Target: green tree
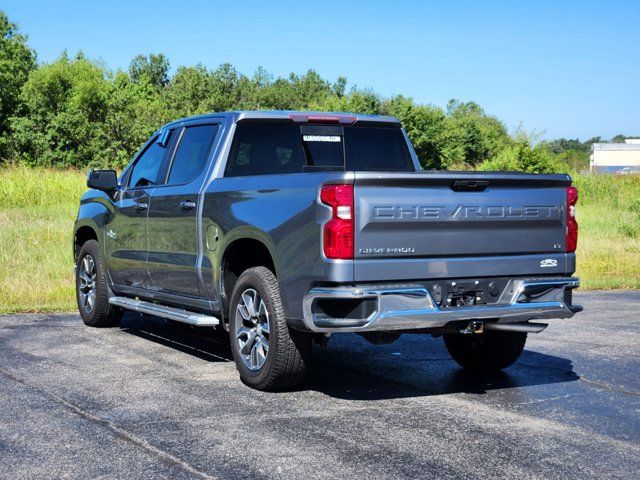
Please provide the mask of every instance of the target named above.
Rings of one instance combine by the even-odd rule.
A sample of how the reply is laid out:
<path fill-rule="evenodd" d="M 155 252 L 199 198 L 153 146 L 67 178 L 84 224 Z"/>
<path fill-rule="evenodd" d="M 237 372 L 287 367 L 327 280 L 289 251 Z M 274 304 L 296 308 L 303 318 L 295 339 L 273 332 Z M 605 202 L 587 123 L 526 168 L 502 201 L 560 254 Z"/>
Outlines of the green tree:
<path fill-rule="evenodd" d="M 164 97 L 168 110 L 174 118 L 178 118 L 203 113 L 207 111 L 208 98 L 213 95 L 212 88 L 213 80 L 209 71 L 202 64 L 190 67 L 179 67 L 170 82 L 166 90 Z"/>
<path fill-rule="evenodd" d="M 639 138 L 639 136 L 630 136 L 619 134 L 612 137 L 613 138 L 609 141 L 612 143 L 625 143 L 625 140 L 631 138 Z"/>
<path fill-rule="evenodd" d="M 302 109 L 309 108 L 310 105 L 318 105 L 323 103 L 332 93 L 332 89 L 330 83 L 322 78 L 315 70 L 310 69 L 304 75 L 298 76 L 292 73 L 289 78 L 289 82 L 291 87 L 289 91 L 291 95 L 291 104 L 290 109 Z"/>
<path fill-rule="evenodd" d="M 125 72 L 119 72 L 108 86 L 107 114 L 97 129 L 98 139 L 101 149 L 99 155 L 94 157 L 90 165 L 103 166 L 124 167 L 139 148 L 159 126 L 175 118 L 173 114 L 167 110 L 166 106 L 156 87 L 147 82 L 133 82 Z"/>
<path fill-rule="evenodd" d="M 447 105 L 447 126 L 444 133 L 445 135 L 442 166 L 449 167 L 454 166 L 462 168 L 474 167 L 486 160 L 494 157 L 506 146 L 511 142 L 506 128 L 502 122 L 491 116 L 487 115 L 481 107 L 475 102 L 462 103 L 452 98 Z"/>
<path fill-rule="evenodd" d="M 203 104 L 206 111 L 224 111 L 245 108 L 248 103 L 243 91 L 249 88 L 249 82 L 247 78 L 241 75 L 229 62 L 221 65 L 215 70 L 210 73 L 209 86 L 210 92 Z"/>
<path fill-rule="evenodd" d="M 169 81 L 169 73 L 170 63 L 163 53 L 155 54 L 152 53 L 148 55 L 138 55 L 134 57 L 129 66 L 129 72 L 131 79 L 135 82 L 141 82 L 144 80 L 157 88 L 161 88 L 167 85 Z"/>
<path fill-rule="evenodd" d="M 6 158 L 6 150 L 9 139 L 9 133 L 10 117 L 21 114 L 21 107 L 19 94 L 22 87 L 27 80 L 30 72 L 35 68 L 35 53 L 26 44 L 26 36 L 19 33 L 18 26 L 10 21 L 4 12 L 0 10 L 0 161 Z"/>
<path fill-rule="evenodd" d="M 591 147 L 591 143 L 586 142 L 582 142 L 578 139 L 572 139 L 560 138 L 558 139 L 552 140 L 544 142 L 552 152 L 556 154 L 560 154 L 569 151 L 577 151 L 588 152 Z"/>
<path fill-rule="evenodd" d="M 444 134 L 446 126 L 446 116 L 443 109 L 429 105 L 416 105 L 411 98 L 397 96 L 385 102 L 383 112 L 397 117 L 403 125 L 424 168 L 429 169 L 438 169 L 443 167 L 443 160 Z"/>
<path fill-rule="evenodd" d="M 14 149 L 25 162 L 32 165 L 81 166 L 94 161 L 100 153 L 100 147 L 97 143 L 100 125 L 107 114 L 109 91 L 104 72 L 100 67 L 84 59 L 70 61 L 65 53 L 57 62 L 42 66 L 32 72 L 24 86 L 20 96 L 25 112 L 23 116 L 13 118 L 11 126 L 14 133 L 12 140 Z"/>
<path fill-rule="evenodd" d="M 364 114 L 376 114 L 381 112 L 382 106 L 382 99 L 378 94 L 370 90 L 360 90 L 354 89 L 347 95 L 343 95 L 331 94 L 323 97 L 319 103 L 312 102 L 303 108 L 309 108 L 313 110 L 341 112 L 348 112 Z"/>
<path fill-rule="evenodd" d="M 562 163 L 544 144 L 531 145 L 531 141 L 525 133 L 520 132 L 512 144 L 503 148 L 494 158 L 484 161 L 477 169 L 485 171 L 515 171 L 531 173 L 566 173 L 568 169 L 567 165 Z"/>
<path fill-rule="evenodd" d="M 337 80 L 332 86 L 333 93 L 339 97 L 339 98 L 344 96 L 346 89 L 347 81 L 346 77 L 342 76 L 339 76 Z"/>

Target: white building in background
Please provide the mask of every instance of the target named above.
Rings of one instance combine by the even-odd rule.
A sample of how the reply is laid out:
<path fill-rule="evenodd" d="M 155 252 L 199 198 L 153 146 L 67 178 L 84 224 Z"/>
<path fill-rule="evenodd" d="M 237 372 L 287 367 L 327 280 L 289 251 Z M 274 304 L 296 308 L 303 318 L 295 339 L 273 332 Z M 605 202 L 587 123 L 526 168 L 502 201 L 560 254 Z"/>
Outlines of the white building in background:
<path fill-rule="evenodd" d="M 626 139 L 624 143 L 594 143 L 591 148 L 590 165 L 590 171 L 597 173 L 612 173 L 617 174 L 640 173 L 640 138 Z"/>

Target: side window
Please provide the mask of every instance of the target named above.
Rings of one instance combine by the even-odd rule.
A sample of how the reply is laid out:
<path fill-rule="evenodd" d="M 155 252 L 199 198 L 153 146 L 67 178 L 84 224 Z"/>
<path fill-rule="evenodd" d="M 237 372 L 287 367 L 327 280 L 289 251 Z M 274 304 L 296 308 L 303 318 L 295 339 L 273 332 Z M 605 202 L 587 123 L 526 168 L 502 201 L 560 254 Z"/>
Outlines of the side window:
<path fill-rule="evenodd" d="M 178 145 L 171 167 L 168 184 L 182 184 L 190 181 L 199 175 L 204 168 L 207 160 L 207 155 L 218 127 L 218 125 L 212 124 L 207 125 L 202 125 L 186 127 Z"/>
<path fill-rule="evenodd" d="M 162 165 L 166 149 L 157 143 L 157 136 L 137 160 L 133 167 L 128 184 L 130 188 L 153 185 L 158 184 Z"/>
<path fill-rule="evenodd" d="M 238 176 L 295 173 L 301 172 L 304 164 L 304 156 L 301 146 L 301 139 L 298 127 L 291 125 L 259 125 L 241 124 L 237 126 L 233 145 L 225 171 L 225 176 Z"/>

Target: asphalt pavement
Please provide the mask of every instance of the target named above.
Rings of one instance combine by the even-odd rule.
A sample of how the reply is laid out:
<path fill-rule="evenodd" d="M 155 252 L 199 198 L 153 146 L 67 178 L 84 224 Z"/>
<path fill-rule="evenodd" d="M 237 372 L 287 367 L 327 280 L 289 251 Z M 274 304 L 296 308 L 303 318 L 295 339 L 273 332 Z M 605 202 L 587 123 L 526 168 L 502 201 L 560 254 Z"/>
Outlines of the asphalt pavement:
<path fill-rule="evenodd" d="M 575 294 L 575 302 L 584 305 L 585 311 L 569 320 L 553 320 L 544 332 L 530 336 L 524 353 L 515 365 L 498 374 L 479 376 L 463 372 L 449 357 L 440 338 L 407 334 L 391 345 L 374 346 L 354 334 L 334 335 L 327 349 L 315 349 L 313 369 L 304 385 L 290 393 L 261 393 L 241 384 L 227 346 L 212 334 L 133 314 L 127 315 L 118 329 L 85 328 L 77 314 L 0 316 L 0 479 L 62 478 L 350 478 L 580 478 L 640 478 L 640 292 L 584 292 Z"/>

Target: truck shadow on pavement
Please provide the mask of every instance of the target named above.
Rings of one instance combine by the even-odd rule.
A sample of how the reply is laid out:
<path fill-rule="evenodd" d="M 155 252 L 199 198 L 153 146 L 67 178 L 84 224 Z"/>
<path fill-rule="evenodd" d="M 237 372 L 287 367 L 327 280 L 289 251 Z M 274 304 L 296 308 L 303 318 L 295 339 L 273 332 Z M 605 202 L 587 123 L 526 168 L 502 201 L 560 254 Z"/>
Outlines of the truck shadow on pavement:
<path fill-rule="evenodd" d="M 470 373 L 459 367 L 450 357 L 441 338 L 433 338 L 427 335 L 404 335 L 391 345 L 372 345 L 353 333 L 333 336 L 327 348 L 314 348 L 312 366 L 306 380 L 297 390 L 314 390 L 335 398 L 350 400 L 378 400 L 459 393 L 465 393 L 482 395 L 490 391 L 532 386 L 556 384 L 575 381 L 580 378 L 573 370 L 572 362 L 568 359 L 525 349 L 519 360 L 505 371 L 486 374 Z M 225 335 L 209 332 L 178 323 L 136 314 L 127 314 L 121 324 L 121 330 L 209 362 L 234 362 Z"/>
<path fill-rule="evenodd" d="M 371 345 L 357 335 L 344 334 L 336 337 L 325 351 L 317 352 L 314 359 L 315 367 L 308 378 L 307 387 L 338 398 L 360 400 L 370 400 L 417 396 L 441 395 L 454 393 L 485 394 L 490 391 L 572 382 L 580 378 L 573 370 L 572 362 L 568 359 L 525 349 L 519 360 L 506 370 L 492 373 L 481 374 L 469 372 L 461 368 L 449 355 L 441 338 L 433 338 L 427 335 L 404 335 L 391 345 Z"/>
<path fill-rule="evenodd" d="M 199 359 L 211 362 L 233 362 L 232 355 L 227 341 L 220 331 L 205 333 L 206 329 L 201 329 L 177 322 L 173 322 L 154 317 L 133 313 L 126 313 L 120 324 L 121 331 L 140 337 L 193 356 Z"/>
<path fill-rule="evenodd" d="M 338 359 L 332 358 L 324 368 L 316 364 L 305 384 L 307 388 L 322 392 L 333 397 L 351 400 L 380 400 L 407 397 L 443 395 L 455 393 L 486 394 L 490 391 L 511 389 L 523 387 L 555 384 L 575 381 L 580 378 L 573 370 L 569 360 L 526 350 L 517 364 L 506 370 L 492 373 L 472 373 L 461 368 L 451 360 L 433 360 L 433 365 L 426 362 L 414 367 L 389 365 L 385 368 L 378 365 L 370 365 L 368 370 L 341 363 Z M 554 368 L 543 367 L 539 369 L 538 364 L 550 360 L 556 364 Z"/>

